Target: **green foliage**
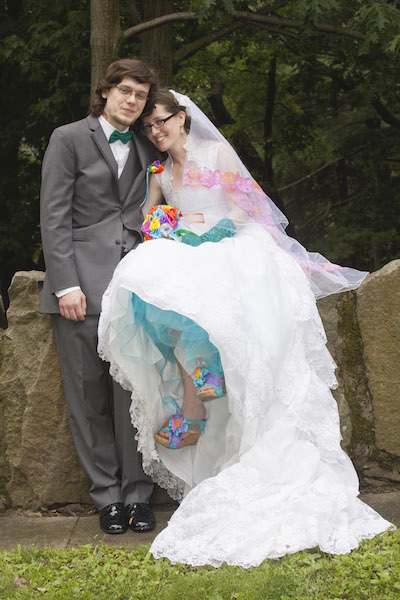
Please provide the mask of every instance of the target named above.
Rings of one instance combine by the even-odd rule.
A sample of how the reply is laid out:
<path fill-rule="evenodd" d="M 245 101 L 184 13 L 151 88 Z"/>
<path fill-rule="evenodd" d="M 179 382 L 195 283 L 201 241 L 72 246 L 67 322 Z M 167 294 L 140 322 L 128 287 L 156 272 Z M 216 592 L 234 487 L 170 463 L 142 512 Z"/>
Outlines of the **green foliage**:
<path fill-rule="evenodd" d="M 360 7 L 355 13 L 354 17 L 355 23 L 367 32 L 367 43 L 378 44 L 383 38 L 391 38 L 391 41 L 386 43 L 385 49 L 392 51 L 393 43 L 393 36 L 397 37 L 400 14 L 399 8 L 394 3 L 378 1 L 366 2 L 359 0 L 358 3 Z"/>
<path fill-rule="evenodd" d="M 0 208 L 2 216 L 0 227 L 0 258 L 1 278 L 5 283 L 15 270 L 34 267 L 40 251 L 39 218 L 39 193 L 41 160 L 51 131 L 58 125 L 85 116 L 88 107 L 90 70 L 88 3 L 82 0 L 57 1 L 43 0 L 39 2 L 3 2 L 0 7 L 0 29 L 2 41 L 0 52 L 0 69 L 3 84 L 0 99 L 0 123 L 2 134 L 0 142 L 0 160 L 4 171 L 0 183 Z"/>
<path fill-rule="evenodd" d="M 246 152 L 242 157 L 256 178 L 275 199 L 278 190 L 297 237 L 311 249 L 323 251 L 333 260 L 373 270 L 400 255 L 399 190 L 400 77 L 397 57 L 400 46 L 400 9 L 397 3 L 387 0 L 267 0 L 188 0 L 173 3 L 173 12 L 195 10 L 197 20 L 173 23 L 172 49 L 178 51 L 190 43 L 230 24 L 232 10 L 260 13 L 304 23 L 302 27 L 244 24 L 229 35 L 221 38 L 174 67 L 174 87 L 192 97 L 211 118 L 216 119 L 206 97 L 217 82 L 222 88 L 222 97 L 233 122 L 222 127 L 221 131 L 235 144 L 240 139 Z M 0 31 L 3 42 L 0 51 L 0 68 L 3 84 L 0 96 L 0 157 L 4 173 L 0 181 L 0 259 L 1 279 L 17 269 L 33 267 L 40 252 L 38 221 L 40 166 L 49 135 L 56 126 L 80 118 L 86 114 L 89 97 L 90 61 L 89 0 L 41 0 L 37 2 L 4 0 L 0 5 Z M 272 121 L 272 133 L 266 138 L 267 81 L 273 60 L 276 60 L 276 91 Z M 359 31 L 364 40 L 318 31 L 317 24 Z M 122 56 L 140 55 L 141 39 L 137 36 L 123 46 Z M 132 25 L 129 1 L 121 3 L 121 26 L 126 28 Z M 267 178 L 267 162 L 272 160 L 273 180 Z M 143 15 L 142 4 L 137 2 L 139 13 Z"/>
<path fill-rule="evenodd" d="M 192 0 L 191 5 L 192 9 L 197 13 L 197 17 L 200 22 L 211 18 L 210 17 L 216 18 L 219 17 L 224 13 L 230 13 L 234 8 L 237 3 L 233 0 Z"/>
<path fill-rule="evenodd" d="M 394 531 L 361 543 L 359 548 L 350 554 L 334 556 L 322 553 L 317 549 L 286 556 L 278 560 L 267 560 L 258 567 L 246 569 L 224 565 L 217 569 L 207 566 L 197 568 L 184 565 L 173 565 L 165 559 L 155 561 L 144 546 L 134 550 L 124 547 L 116 548 L 108 547 L 101 543 L 97 546 L 87 545 L 67 550 L 28 548 L 17 547 L 14 551 L 0 553 L 0 597 L 5 600 L 13 600 L 38 597 L 43 593 L 48 600 L 63 600 L 70 598 L 108 600 L 234 600 L 319 600 L 323 598 L 357 600 L 386 600 L 398 597 L 400 589 L 400 532 Z"/>

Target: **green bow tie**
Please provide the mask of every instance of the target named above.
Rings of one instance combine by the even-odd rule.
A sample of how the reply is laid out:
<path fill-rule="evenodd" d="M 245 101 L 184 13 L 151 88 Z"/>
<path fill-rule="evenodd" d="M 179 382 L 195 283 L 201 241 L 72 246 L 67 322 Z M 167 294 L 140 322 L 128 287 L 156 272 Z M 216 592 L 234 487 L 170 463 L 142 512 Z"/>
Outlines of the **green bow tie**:
<path fill-rule="evenodd" d="M 108 141 L 109 141 L 110 144 L 118 140 L 120 140 L 125 144 L 131 139 L 133 135 L 133 131 L 128 131 L 124 133 L 119 132 L 118 130 L 114 130 L 110 137 Z"/>

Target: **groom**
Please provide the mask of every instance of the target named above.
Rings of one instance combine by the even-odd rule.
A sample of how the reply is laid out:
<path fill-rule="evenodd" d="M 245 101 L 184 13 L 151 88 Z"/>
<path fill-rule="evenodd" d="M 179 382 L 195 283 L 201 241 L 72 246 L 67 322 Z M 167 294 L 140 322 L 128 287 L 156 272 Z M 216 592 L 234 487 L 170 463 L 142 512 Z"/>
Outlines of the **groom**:
<path fill-rule="evenodd" d="M 142 218 L 139 206 L 145 195 L 145 168 L 154 158 L 154 148 L 141 133 L 134 133 L 129 129 L 141 115 L 149 95 L 157 86 L 155 75 L 151 68 L 139 60 L 121 59 L 111 64 L 98 88 L 88 116 L 84 119 L 58 128 L 52 134 L 43 162 L 41 197 L 41 227 L 46 274 L 41 293 L 41 311 L 51 314 L 55 333 L 74 443 L 86 477 L 90 483 L 90 494 L 100 513 L 100 528 L 107 533 L 124 533 L 129 527 L 135 531 L 148 531 L 155 527 L 154 517 L 149 504 L 154 482 L 143 471 L 129 415 L 130 394 L 108 378 L 108 366 L 97 355 L 97 329 L 102 296 L 119 261 L 141 241 L 140 228 Z M 114 400 L 114 428 L 111 413 L 110 393 Z"/>

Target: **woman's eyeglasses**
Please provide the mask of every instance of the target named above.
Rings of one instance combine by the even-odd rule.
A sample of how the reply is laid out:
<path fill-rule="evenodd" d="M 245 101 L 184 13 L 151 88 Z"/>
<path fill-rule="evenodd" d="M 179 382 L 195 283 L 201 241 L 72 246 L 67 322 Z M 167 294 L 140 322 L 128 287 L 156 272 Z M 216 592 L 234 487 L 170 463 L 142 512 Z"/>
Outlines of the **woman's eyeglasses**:
<path fill-rule="evenodd" d="M 157 119 L 151 124 L 144 124 L 141 129 L 142 133 L 147 134 L 151 131 L 152 127 L 156 128 L 154 129 L 159 129 L 163 127 L 167 121 L 177 114 L 179 113 L 175 113 L 163 119 Z"/>

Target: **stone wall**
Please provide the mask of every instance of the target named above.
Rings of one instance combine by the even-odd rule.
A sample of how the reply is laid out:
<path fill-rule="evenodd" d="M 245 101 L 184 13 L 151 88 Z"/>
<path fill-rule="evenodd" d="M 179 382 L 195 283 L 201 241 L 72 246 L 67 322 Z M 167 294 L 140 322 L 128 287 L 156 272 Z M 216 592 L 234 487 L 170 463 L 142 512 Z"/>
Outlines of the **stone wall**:
<path fill-rule="evenodd" d="M 9 290 L 10 304 L 8 312 L 8 328 L 3 332 L 0 347 L 0 475 L 2 482 L 2 492 L 6 492 L 10 506 L 37 507 L 78 502 L 87 503 L 91 502 L 73 445 L 65 404 L 57 352 L 50 317 L 39 313 L 37 282 L 44 277 L 42 272 L 30 271 L 16 273 Z"/>
<path fill-rule="evenodd" d="M 318 302 L 318 306 L 328 336 L 328 347 L 338 366 L 337 375 L 339 385 L 334 395 L 338 403 L 343 440 L 342 445 L 353 461 L 363 483 L 376 487 L 395 486 L 400 484 L 400 260 L 395 260 L 367 277 L 358 290 L 326 298 Z"/>
<path fill-rule="evenodd" d="M 37 281 L 44 277 L 41 271 L 18 272 L 14 277 L 9 292 L 8 328 L 1 332 L 0 349 L 0 497 L 11 507 L 46 507 L 74 503 L 91 503 L 73 445 L 65 405 L 56 348 L 50 318 L 39 313 Z M 329 297 L 319 301 L 319 309 L 328 336 L 328 347 L 338 365 L 337 375 L 339 386 L 334 392 L 339 408 L 344 447 L 354 462 L 363 483 L 376 486 L 400 485 L 400 333 L 400 260 L 396 260 L 368 277 L 357 291 Z M 156 502 L 167 501 L 159 489 L 156 493 Z"/>

